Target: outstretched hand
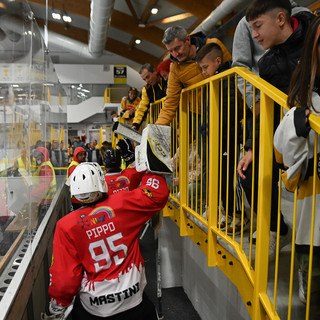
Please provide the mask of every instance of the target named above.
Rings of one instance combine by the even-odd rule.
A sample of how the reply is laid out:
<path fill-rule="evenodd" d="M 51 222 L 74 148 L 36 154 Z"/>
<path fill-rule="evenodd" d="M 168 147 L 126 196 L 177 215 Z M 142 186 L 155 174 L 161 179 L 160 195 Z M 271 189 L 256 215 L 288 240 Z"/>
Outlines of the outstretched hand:
<path fill-rule="evenodd" d="M 243 158 L 239 161 L 237 169 L 237 171 L 239 175 L 242 179 L 246 179 L 245 172 L 248 168 L 251 163 L 252 163 L 253 155 L 252 151 L 250 148 L 245 154 Z"/>

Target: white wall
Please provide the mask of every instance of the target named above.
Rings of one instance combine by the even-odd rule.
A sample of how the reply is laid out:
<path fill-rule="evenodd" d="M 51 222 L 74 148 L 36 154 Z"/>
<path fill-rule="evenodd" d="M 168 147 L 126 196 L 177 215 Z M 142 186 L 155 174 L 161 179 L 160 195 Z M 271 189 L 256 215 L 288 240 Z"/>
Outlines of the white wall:
<path fill-rule="evenodd" d="M 61 64 L 55 64 L 54 66 L 60 82 L 62 84 L 77 84 L 81 83 L 90 84 L 114 84 L 114 65 L 109 65 L 104 71 L 104 65 L 95 65 Z M 146 84 L 141 78 L 138 72 L 131 68 L 132 67 L 127 66 L 127 82 L 128 86 L 134 87 L 141 88 Z"/>
<path fill-rule="evenodd" d="M 103 96 L 101 97 L 92 97 L 76 105 L 68 105 L 67 112 L 67 122 L 70 123 L 77 123 L 84 120 L 93 115 L 97 113 L 101 113 L 103 112 L 104 104 L 104 98 Z"/>
<path fill-rule="evenodd" d="M 216 267 L 207 268 L 207 256 L 187 237 L 179 237 L 179 228 L 174 224 L 170 218 L 165 217 L 160 232 L 161 260 L 162 286 L 165 288 L 177 286 L 182 286 L 188 297 L 202 320 L 247 320 L 251 319 L 243 301 L 237 289 L 227 277 Z"/>

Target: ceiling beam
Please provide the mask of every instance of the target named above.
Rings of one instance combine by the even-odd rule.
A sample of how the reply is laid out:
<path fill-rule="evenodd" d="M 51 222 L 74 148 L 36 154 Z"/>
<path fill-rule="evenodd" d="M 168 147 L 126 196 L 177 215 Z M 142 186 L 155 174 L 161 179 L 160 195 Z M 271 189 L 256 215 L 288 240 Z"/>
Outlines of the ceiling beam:
<path fill-rule="evenodd" d="M 126 3 L 131 13 L 133 18 L 138 22 L 139 20 L 139 18 L 131 2 L 131 0 L 126 0 Z"/>
<path fill-rule="evenodd" d="M 128 45 L 130 52 L 135 45 L 135 41 L 137 39 L 133 36 L 132 36 L 130 41 Z"/>
<path fill-rule="evenodd" d="M 63 23 L 48 21 L 48 30 L 62 35 L 81 42 L 88 44 L 88 38 L 89 38 L 87 30 L 82 29 L 70 26 L 69 27 L 68 29 L 65 28 L 65 24 Z M 37 18 L 36 20 L 39 27 L 43 27 L 45 22 L 43 19 L 41 19 Z"/>
<path fill-rule="evenodd" d="M 143 64 L 148 62 L 155 66 L 155 67 L 161 62 L 160 58 L 155 57 L 145 52 L 134 47 L 130 50 L 129 46 L 117 40 L 108 37 L 105 49 L 121 56 L 132 60 L 140 64 Z"/>
<path fill-rule="evenodd" d="M 139 23 L 142 24 L 146 24 L 147 21 L 151 13 L 150 11 L 152 8 L 153 7 L 157 4 L 158 0 L 149 0 L 140 19 Z"/>
<path fill-rule="evenodd" d="M 134 36 L 150 42 L 163 48 L 162 42 L 163 32 L 164 31 L 156 27 L 144 28 L 138 27 L 138 23 L 137 19 L 129 15 L 113 9 L 113 13 L 111 19 L 111 26 L 115 28 L 133 35 Z M 68 12 L 90 19 L 90 6 L 87 6 L 87 10 L 78 10 L 75 0 L 67 0 L 65 4 L 75 3 L 73 11 Z M 31 0 L 30 3 L 35 3 L 43 5 L 43 0 Z M 57 1 L 59 2 L 54 1 L 55 8 L 59 8 L 57 4 L 63 1 Z M 152 3 L 158 1 L 152 0 Z M 72 28 L 72 22 L 69 27 Z M 49 0 L 49 4 L 51 1 Z"/>
<path fill-rule="evenodd" d="M 162 20 L 153 21 L 149 23 L 146 24 L 146 27 L 150 27 L 159 24 L 166 24 L 174 22 L 183 20 L 188 18 L 192 16 L 193 16 L 193 14 L 188 12 L 187 13 L 183 13 L 181 14 L 175 15 L 161 19 Z"/>
<path fill-rule="evenodd" d="M 184 11 L 189 12 L 202 19 L 202 20 L 208 16 L 222 1 L 223 0 L 196 0 L 198 1 L 192 0 L 166 0 L 170 3 L 184 10 Z"/>
<path fill-rule="evenodd" d="M 153 26 L 149 28 L 145 28 L 137 26 L 137 21 L 131 16 L 116 10 L 114 10 L 112 15 L 111 22 L 111 26 L 122 31 L 132 34 L 134 36 L 150 42 L 163 48 L 162 42 L 163 34 L 163 30 Z"/>
<path fill-rule="evenodd" d="M 316 1 L 316 2 L 311 3 L 313 4 L 308 5 L 308 8 L 313 12 L 317 11 L 318 9 L 319 11 L 320 5 L 320 1 Z"/>
<path fill-rule="evenodd" d="M 156 66 L 161 60 L 154 56 L 141 50 L 135 48 L 131 48 L 126 44 L 117 40 L 110 38 L 108 38 L 105 46 L 105 50 L 114 53 L 131 60 L 141 64 L 148 62 Z M 71 27 L 66 31 L 64 24 L 48 21 L 48 30 L 52 31 L 70 38 L 88 44 L 88 31 L 83 29 Z M 44 24 L 44 20 L 40 19 L 37 19 L 37 23 L 41 28 Z"/>

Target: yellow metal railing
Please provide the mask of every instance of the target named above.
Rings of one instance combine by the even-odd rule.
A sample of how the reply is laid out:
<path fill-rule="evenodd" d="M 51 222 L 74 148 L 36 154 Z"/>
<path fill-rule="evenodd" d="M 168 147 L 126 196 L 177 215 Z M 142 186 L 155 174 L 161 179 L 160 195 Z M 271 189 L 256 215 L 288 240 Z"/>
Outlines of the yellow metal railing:
<path fill-rule="evenodd" d="M 288 202 L 287 216 L 293 220 L 293 238 L 290 251 L 282 254 L 279 247 L 279 232 L 277 232 L 277 247 L 275 261 L 269 260 L 269 250 L 273 153 L 274 113 L 287 109 L 286 95 L 246 69 L 242 68 L 233 68 L 183 90 L 178 114 L 171 124 L 173 134 L 171 148 L 173 158 L 179 152 L 179 160 L 171 179 L 179 178 L 179 184 L 170 186 L 170 199 L 164 210 L 164 216 L 168 216 L 180 227 L 180 236 L 188 236 L 207 256 L 208 266 L 217 266 L 236 285 L 252 319 L 309 319 L 310 275 L 306 306 L 299 303 L 297 288 L 293 288 L 293 283 L 297 283 L 294 261 L 294 240 L 297 191 L 293 200 L 289 202 L 283 198 L 279 187 L 278 230 L 280 222 L 280 213 L 284 205 Z M 252 158 L 259 163 L 259 169 L 256 173 L 253 166 L 252 176 L 258 175 L 258 187 L 256 191 L 252 178 L 252 198 L 247 201 L 241 187 L 236 169 L 239 160 L 245 153 L 243 149 L 247 136 L 247 121 L 251 112 L 247 110 L 245 98 L 246 88 L 250 84 L 254 86 L 254 94 L 260 90 L 260 114 L 259 159 Z M 155 122 L 164 102 L 164 98 L 151 105 L 150 122 Z M 255 116 L 256 103 L 254 103 L 252 115 L 253 147 L 253 155 L 255 155 L 256 145 L 255 129 L 259 122 L 259 118 Z M 228 211 L 230 216 L 226 215 L 226 224 L 237 217 L 241 222 L 239 231 L 231 224 L 229 228 L 222 228 L 223 213 Z M 320 119 L 313 114 L 309 117 L 312 129 L 320 133 Z M 238 97 L 237 82 L 240 77 L 245 80 L 243 100 Z M 255 228 L 257 233 L 256 244 L 252 243 L 252 235 Z M 257 197 L 257 209 L 255 214 L 253 199 Z M 246 217 L 250 218 L 249 231 L 245 224 Z M 190 170 L 195 169 L 196 175 L 190 177 Z M 194 164 L 200 162 L 200 173 Z M 239 191 L 241 204 L 236 204 Z M 313 217 L 317 208 L 314 203 Z M 277 302 L 281 295 L 281 304 Z M 315 189 L 312 197 L 316 197 Z M 294 304 L 295 312 L 291 312 Z M 179 139 L 176 135 L 179 129 Z"/>

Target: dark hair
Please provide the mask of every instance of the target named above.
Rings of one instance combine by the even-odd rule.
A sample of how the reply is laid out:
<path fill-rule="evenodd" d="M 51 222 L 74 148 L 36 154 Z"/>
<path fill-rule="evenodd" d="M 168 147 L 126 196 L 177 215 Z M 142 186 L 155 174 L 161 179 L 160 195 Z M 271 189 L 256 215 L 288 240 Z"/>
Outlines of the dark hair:
<path fill-rule="evenodd" d="M 317 69 L 320 63 L 318 55 L 318 48 L 320 36 L 320 16 L 314 18 L 306 33 L 306 37 L 304 43 L 302 51 L 301 59 L 293 73 L 290 84 L 289 88 L 288 97 L 288 105 L 291 107 L 295 106 L 297 101 L 303 108 L 309 106 L 315 111 L 317 111 L 313 105 L 312 100 L 312 93 L 314 86 L 316 75 Z"/>
<path fill-rule="evenodd" d="M 223 56 L 223 52 L 221 48 L 218 44 L 214 43 L 208 43 L 200 49 L 197 53 L 196 58 L 196 62 L 198 63 L 202 61 L 205 56 L 210 55 L 210 59 L 211 57 L 211 56 L 215 55 L 215 57 L 221 57 L 222 60 Z"/>
<path fill-rule="evenodd" d="M 137 88 L 133 87 L 130 87 L 128 90 L 128 92 L 135 91 L 136 93 L 137 95 L 138 93 L 138 92 Z"/>
<path fill-rule="evenodd" d="M 251 21 L 255 19 L 261 15 L 266 13 L 274 9 L 277 9 L 284 10 L 287 16 L 287 20 L 289 21 L 291 15 L 291 11 L 292 7 L 290 1 L 288 0 L 256 0 L 251 3 L 251 5 L 247 8 L 246 15 L 246 19 L 247 21 Z"/>
<path fill-rule="evenodd" d="M 156 70 L 155 69 L 153 65 L 149 63 L 146 63 L 142 65 L 139 71 L 139 74 L 141 74 L 144 69 L 146 69 L 150 72 L 152 73 Z"/>

